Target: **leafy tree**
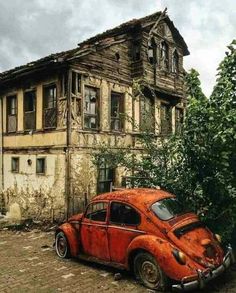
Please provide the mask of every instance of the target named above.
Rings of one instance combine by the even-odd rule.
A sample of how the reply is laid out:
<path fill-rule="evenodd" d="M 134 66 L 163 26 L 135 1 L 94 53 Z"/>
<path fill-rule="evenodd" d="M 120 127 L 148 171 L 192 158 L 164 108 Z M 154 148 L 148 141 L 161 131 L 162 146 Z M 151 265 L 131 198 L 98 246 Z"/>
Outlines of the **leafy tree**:
<path fill-rule="evenodd" d="M 188 91 L 190 97 L 183 135 L 183 149 L 187 163 L 194 177 L 194 181 L 198 187 L 198 192 L 195 197 L 199 210 L 205 210 L 204 221 L 216 231 L 222 234 L 225 240 L 230 239 L 232 232 L 235 228 L 236 222 L 236 174 L 235 170 L 236 154 L 236 52 L 235 48 L 236 42 L 233 41 L 224 59 L 220 64 L 218 70 L 217 81 L 212 94 L 209 99 L 204 99 L 198 88 L 191 88 L 200 86 L 196 81 L 193 85 L 191 76 L 187 78 Z M 189 75 L 193 75 L 193 70 Z"/>

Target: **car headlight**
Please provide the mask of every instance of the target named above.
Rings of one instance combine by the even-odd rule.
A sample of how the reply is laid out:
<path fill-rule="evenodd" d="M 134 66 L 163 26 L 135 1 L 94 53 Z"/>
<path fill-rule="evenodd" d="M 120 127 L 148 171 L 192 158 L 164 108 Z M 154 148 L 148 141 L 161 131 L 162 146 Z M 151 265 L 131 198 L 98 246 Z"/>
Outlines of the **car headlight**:
<path fill-rule="evenodd" d="M 173 249 L 172 252 L 173 255 L 179 264 L 184 265 L 186 264 L 186 257 L 184 253 L 176 249 Z"/>
<path fill-rule="evenodd" d="M 220 235 L 219 234 L 215 234 L 215 237 L 220 244 L 222 241 L 222 239 Z"/>

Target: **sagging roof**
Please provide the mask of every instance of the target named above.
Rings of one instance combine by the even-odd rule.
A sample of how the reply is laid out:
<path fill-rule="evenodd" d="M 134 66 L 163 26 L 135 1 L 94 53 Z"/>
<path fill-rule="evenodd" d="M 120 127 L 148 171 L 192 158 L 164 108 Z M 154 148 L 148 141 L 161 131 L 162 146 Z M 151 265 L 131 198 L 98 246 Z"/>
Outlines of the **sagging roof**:
<path fill-rule="evenodd" d="M 39 69 L 51 64 L 59 64 L 64 63 L 72 59 L 81 57 L 91 52 L 91 47 L 95 47 L 101 41 L 109 37 L 110 38 L 121 34 L 126 33 L 139 28 L 141 29 L 144 25 L 147 26 L 149 22 L 151 26 L 160 16 L 161 16 L 162 12 L 156 12 L 156 13 L 149 15 L 139 19 L 134 19 L 124 23 L 114 28 L 92 37 L 78 44 L 78 47 L 71 50 L 64 51 L 57 53 L 52 54 L 21 66 L 16 67 L 7 71 L 0 73 L 0 83 L 23 74 L 26 74 L 30 72 L 35 69 Z M 189 55 L 188 48 L 183 38 L 168 16 L 165 16 L 165 20 L 173 34 L 173 38 L 178 41 L 183 49 L 184 55 Z"/>

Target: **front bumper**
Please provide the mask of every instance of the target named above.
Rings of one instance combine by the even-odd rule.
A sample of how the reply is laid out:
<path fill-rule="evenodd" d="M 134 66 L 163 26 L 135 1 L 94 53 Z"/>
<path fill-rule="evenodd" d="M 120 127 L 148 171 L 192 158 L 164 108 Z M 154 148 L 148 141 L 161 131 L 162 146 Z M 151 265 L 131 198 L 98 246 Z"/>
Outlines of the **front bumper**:
<path fill-rule="evenodd" d="M 172 290 L 176 292 L 183 292 L 190 291 L 196 289 L 200 289 L 204 288 L 207 283 L 222 274 L 229 266 L 235 262 L 235 259 L 233 251 L 231 246 L 229 244 L 227 251 L 227 252 L 223 260 L 223 263 L 217 268 L 213 270 L 208 270 L 204 271 L 200 270 L 197 270 L 198 278 L 195 280 L 191 281 L 187 281 L 185 277 L 180 284 L 174 285 L 172 285 Z"/>

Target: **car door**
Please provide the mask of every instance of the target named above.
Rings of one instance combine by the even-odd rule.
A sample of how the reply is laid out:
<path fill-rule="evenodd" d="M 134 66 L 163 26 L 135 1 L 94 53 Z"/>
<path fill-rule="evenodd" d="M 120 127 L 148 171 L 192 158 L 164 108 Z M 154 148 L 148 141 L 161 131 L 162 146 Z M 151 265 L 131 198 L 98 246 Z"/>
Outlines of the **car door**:
<path fill-rule="evenodd" d="M 111 202 L 110 207 L 110 211 L 109 216 L 110 216 L 108 228 L 108 237 L 109 249 L 111 261 L 121 264 L 125 263 L 127 249 L 130 243 L 133 239 L 139 235 L 145 233 L 137 228 L 139 227 L 141 220 L 141 216 L 137 210 L 133 207 L 127 204 L 120 202 Z"/>
<path fill-rule="evenodd" d="M 109 253 L 108 245 L 107 228 L 107 220 L 108 202 L 99 201 L 101 202 L 95 202 L 90 204 L 87 209 L 82 220 L 80 233 L 82 249 L 85 254 L 96 257 L 102 260 L 106 260 L 106 261 L 110 260 Z"/>

